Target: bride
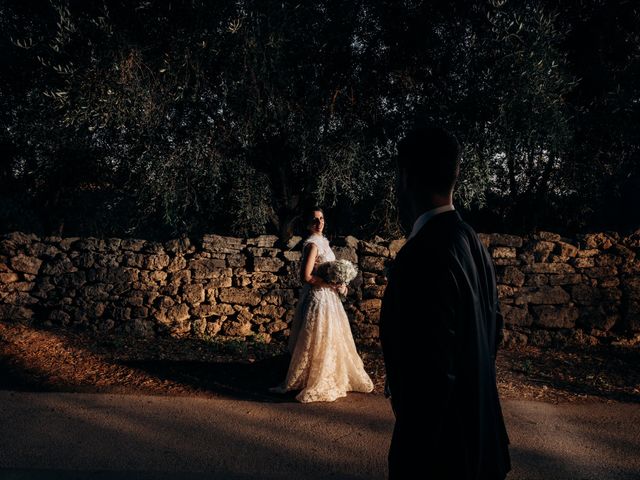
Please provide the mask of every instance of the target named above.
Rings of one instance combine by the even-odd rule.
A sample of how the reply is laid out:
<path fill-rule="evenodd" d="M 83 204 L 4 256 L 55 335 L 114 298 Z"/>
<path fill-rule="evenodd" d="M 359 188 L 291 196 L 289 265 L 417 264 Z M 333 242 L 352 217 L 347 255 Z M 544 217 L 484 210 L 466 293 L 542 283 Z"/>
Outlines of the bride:
<path fill-rule="evenodd" d="M 292 390 L 300 390 L 296 397 L 299 402 L 333 401 L 346 395 L 348 391 L 369 392 L 373 391 L 373 383 L 364 369 L 363 363 L 357 352 L 346 313 L 338 294 L 346 294 L 347 287 L 343 285 L 338 286 L 326 283 L 323 279 L 315 275 L 315 267 L 321 263 L 335 260 L 335 256 L 330 247 L 327 239 L 322 234 L 324 227 L 323 209 L 315 208 L 308 215 L 310 236 L 304 241 L 300 275 L 304 285 L 301 292 L 291 330 L 288 346 L 292 357 L 285 380 L 280 386 L 270 389 L 274 392 L 282 393 Z"/>

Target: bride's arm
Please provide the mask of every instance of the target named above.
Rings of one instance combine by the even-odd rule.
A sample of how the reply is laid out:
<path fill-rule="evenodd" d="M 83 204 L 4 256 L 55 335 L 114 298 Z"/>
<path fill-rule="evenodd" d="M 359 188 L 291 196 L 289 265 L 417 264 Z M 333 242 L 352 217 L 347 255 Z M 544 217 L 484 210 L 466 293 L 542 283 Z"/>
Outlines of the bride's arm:
<path fill-rule="evenodd" d="M 302 282 L 307 283 L 315 287 L 332 287 L 334 286 L 326 282 L 319 276 L 313 275 L 313 271 L 318 252 L 317 245 L 310 243 L 304 248 L 300 274 Z"/>

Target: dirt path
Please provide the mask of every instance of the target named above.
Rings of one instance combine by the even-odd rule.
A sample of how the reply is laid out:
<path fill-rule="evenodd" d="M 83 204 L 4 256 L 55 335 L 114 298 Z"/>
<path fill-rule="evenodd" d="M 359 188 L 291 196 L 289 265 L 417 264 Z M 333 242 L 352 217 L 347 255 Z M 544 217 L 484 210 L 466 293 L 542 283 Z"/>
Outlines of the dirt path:
<path fill-rule="evenodd" d="M 0 479 L 161 479 L 178 478 L 195 479 L 282 479 L 295 478 L 384 479 L 386 470 L 385 458 L 392 427 L 392 417 L 386 400 L 380 395 L 352 394 L 335 402 L 302 405 L 294 402 L 267 402 L 197 397 L 62 393 L 0 392 Z M 508 479 L 565 479 L 632 480 L 640 477 L 640 406 L 636 404 L 602 403 L 556 405 L 540 402 L 506 400 L 503 405 L 512 444 L 513 470 Z"/>

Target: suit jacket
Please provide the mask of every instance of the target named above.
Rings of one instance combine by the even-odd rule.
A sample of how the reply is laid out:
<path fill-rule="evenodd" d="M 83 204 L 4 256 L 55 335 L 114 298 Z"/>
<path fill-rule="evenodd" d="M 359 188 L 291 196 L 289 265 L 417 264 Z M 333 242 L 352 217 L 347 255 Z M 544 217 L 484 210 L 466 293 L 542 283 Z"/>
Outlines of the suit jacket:
<path fill-rule="evenodd" d="M 456 211 L 437 214 L 400 250 L 390 271 L 381 309 L 380 332 L 392 405 L 397 418 L 389 456 L 390 479 L 399 477 L 402 469 L 418 468 L 434 478 L 469 479 L 502 479 L 511 468 L 508 447 L 509 440 L 504 423 L 496 384 L 495 361 L 503 324 L 499 310 L 494 269 L 490 256 L 471 227 L 464 222 Z"/>

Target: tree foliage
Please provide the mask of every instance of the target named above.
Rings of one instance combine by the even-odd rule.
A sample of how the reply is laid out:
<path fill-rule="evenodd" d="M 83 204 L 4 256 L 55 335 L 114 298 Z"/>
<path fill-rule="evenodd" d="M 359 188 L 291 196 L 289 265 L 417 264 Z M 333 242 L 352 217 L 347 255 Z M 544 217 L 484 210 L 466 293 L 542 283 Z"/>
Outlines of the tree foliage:
<path fill-rule="evenodd" d="M 214 232 L 246 235 L 269 232 L 289 236 L 303 207 L 313 204 L 326 206 L 335 231 L 363 235 L 400 233 L 393 200 L 395 143 L 415 122 L 437 122 L 457 133 L 465 148 L 456 202 L 481 229 L 525 230 L 539 228 L 623 228 L 637 225 L 638 216 L 606 214 L 638 199 L 638 93 L 640 41 L 638 10 L 631 2 L 582 1 L 564 2 L 528 2 L 324 1 L 299 3 L 267 0 L 54 1 L 4 2 L 0 7 L 0 22 L 4 36 L 0 49 L 8 67 L 0 78 L 0 143 L 2 150 L 0 216 L 4 228 L 73 234 L 158 236 Z"/>

